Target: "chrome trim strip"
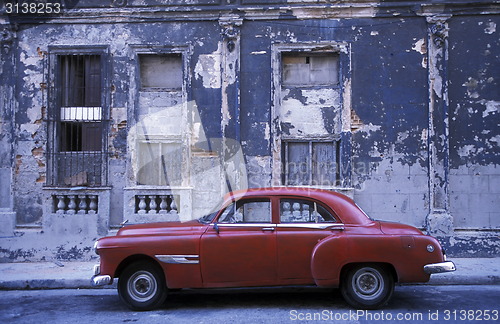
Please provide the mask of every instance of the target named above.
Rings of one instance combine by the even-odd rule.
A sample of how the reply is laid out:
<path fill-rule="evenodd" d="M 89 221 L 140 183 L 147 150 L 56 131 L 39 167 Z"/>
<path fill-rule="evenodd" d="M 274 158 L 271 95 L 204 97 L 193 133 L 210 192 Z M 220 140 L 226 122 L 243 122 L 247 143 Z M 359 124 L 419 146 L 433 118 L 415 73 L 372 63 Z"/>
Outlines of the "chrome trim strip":
<path fill-rule="evenodd" d="M 217 227 L 262 227 L 267 229 L 276 227 L 281 228 L 298 228 L 321 229 L 325 229 L 329 228 L 333 230 L 335 229 L 342 230 L 344 229 L 344 224 L 340 223 L 283 223 L 279 224 L 263 223 L 217 223 Z M 213 222 L 211 225 L 212 226 L 216 225 Z"/>
<path fill-rule="evenodd" d="M 276 225 L 277 224 L 267 223 L 217 223 L 217 226 L 220 227 L 275 227 Z M 212 223 L 209 225 L 213 226 L 216 224 Z"/>
<path fill-rule="evenodd" d="M 456 270 L 455 264 L 451 261 L 447 261 L 445 262 L 430 264 L 428 264 L 424 266 L 424 271 L 428 274 L 432 274 L 448 272 L 452 272 Z"/>
<path fill-rule="evenodd" d="M 101 286 L 105 285 L 110 284 L 112 283 L 112 279 L 111 276 L 107 275 L 95 275 L 97 276 L 93 276 L 91 280 L 92 286 L 96 287 L 97 286 Z"/>
<path fill-rule="evenodd" d="M 283 224 L 278 224 L 276 225 L 280 228 L 298 228 L 319 229 L 325 229 L 329 228 L 333 230 L 335 229 L 339 230 L 343 230 L 344 228 L 344 224 L 340 223 L 281 223 Z"/>
<path fill-rule="evenodd" d="M 174 264 L 198 264 L 199 262 L 199 255 L 155 255 L 156 258 L 160 261 L 165 263 Z"/>

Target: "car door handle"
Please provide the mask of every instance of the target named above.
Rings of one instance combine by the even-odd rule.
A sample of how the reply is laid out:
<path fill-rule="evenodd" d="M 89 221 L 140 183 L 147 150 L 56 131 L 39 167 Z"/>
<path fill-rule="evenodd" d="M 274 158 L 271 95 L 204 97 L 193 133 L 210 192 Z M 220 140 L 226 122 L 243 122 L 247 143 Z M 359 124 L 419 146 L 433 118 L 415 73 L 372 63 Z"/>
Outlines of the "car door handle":
<path fill-rule="evenodd" d="M 271 232 L 275 231 L 275 228 L 273 227 L 266 227 L 262 228 L 262 231 L 271 231 Z"/>

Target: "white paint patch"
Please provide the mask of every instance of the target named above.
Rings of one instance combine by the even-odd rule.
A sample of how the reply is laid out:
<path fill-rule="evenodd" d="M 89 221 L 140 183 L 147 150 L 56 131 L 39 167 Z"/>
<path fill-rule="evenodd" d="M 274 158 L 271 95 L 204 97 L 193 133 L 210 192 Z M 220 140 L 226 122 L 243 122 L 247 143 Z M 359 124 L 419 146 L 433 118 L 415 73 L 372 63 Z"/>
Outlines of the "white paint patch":
<path fill-rule="evenodd" d="M 496 142 L 498 147 L 499 145 L 500 147 L 500 135 L 495 135 L 497 136 L 493 137 L 488 141 L 495 142 Z"/>
<path fill-rule="evenodd" d="M 358 130 L 360 131 L 368 133 L 378 131 L 382 128 L 381 127 L 380 125 L 374 125 L 371 123 L 367 124 L 365 124 Z"/>
<path fill-rule="evenodd" d="M 396 142 L 401 143 L 409 137 L 409 131 L 405 131 L 405 132 L 398 133 L 398 136 Z"/>
<path fill-rule="evenodd" d="M 500 102 L 498 101 L 487 101 L 484 103 L 486 108 L 483 112 L 482 117 L 484 118 L 490 115 L 491 114 L 497 113 L 500 109 Z"/>
<path fill-rule="evenodd" d="M 265 51 L 254 51 L 256 52 L 252 52 L 249 54 L 256 55 L 260 55 L 268 53 Z"/>
<path fill-rule="evenodd" d="M 425 40 L 426 39 L 422 38 L 415 42 L 412 48 L 412 50 L 416 51 L 419 53 L 423 55 L 427 53 L 427 50 Z"/>
<path fill-rule="evenodd" d="M 204 54 L 199 56 L 199 59 L 195 66 L 194 73 L 195 71 L 195 79 L 202 79 L 204 88 L 212 88 L 214 89 L 221 88 L 221 44 L 219 43 L 218 49 L 214 52 L 210 54 Z"/>
<path fill-rule="evenodd" d="M 423 129 L 421 135 L 421 141 L 425 143 L 427 143 L 428 137 L 428 129 Z"/>
<path fill-rule="evenodd" d="M 289 131 L 295 135 L 305 134 L 312 135 L 324 135 L 328 134 L 322 122 L 322 115 L 320 107 L 314 106 L 304 106 L 299 100 L 292 98 L 288 98 L 282 102 L 281 110 L 286 113 L 281 115 L 280 118 L 281 122 L 289 123 L 295 127 Z"/>
<path fill-rule="evenodd" d="M 470 144 L 468 145 L 464 145 L 463 147 L 459 148 L 457 152 L 459 156 L 464 157 L 470 156 L 470 155 L 476 151 L 476 149 L 474 145 Z"/>
<path fill-rule="evenodd" d="M 486 29 L 485 27 L 485 33 L 490 34 L 492 34 L 496 32 L 496 24 L 494 22 L 490 22 L 487 25 Z"/>
<path fill-rule="evenodd" d="M 293 125 L 289 132 L 294 135 L 327 135 L 329 134 L 323 123 L 323 115 L 322 111 L 324 108 L 333 109 L 334 113 L 339 110 L 341 101 L 338 89 L 313 89 L 315 90 L 305 89 L 301 90 L 302 99 L 287 97 L 291 90 L 287 89 L 281 93 L 283 99 L 280 111 L 280 121 Z M 340 132 L 340 120 L 335 120 L 334 125 L 335 132 Z"/>

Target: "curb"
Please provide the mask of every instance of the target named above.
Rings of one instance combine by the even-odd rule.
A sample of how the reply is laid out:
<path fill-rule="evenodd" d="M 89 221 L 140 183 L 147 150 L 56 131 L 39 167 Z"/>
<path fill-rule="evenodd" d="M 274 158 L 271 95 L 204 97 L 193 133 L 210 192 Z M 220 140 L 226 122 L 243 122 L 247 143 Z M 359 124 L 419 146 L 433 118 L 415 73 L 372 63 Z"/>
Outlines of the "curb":
<path fill-rule="evenodd" d="M 55 279 L 33 279 L 31 280 L 24 280 L 4 281 L 0 281 L 0 290 L 38 290 L 61 289 L 116 289 L 117 285 L 115 280 L 113 284 L 100 287 L 95 287 L 91 285 L 90 279 L 86 280 L 80 279 L 73 280 Z"/>

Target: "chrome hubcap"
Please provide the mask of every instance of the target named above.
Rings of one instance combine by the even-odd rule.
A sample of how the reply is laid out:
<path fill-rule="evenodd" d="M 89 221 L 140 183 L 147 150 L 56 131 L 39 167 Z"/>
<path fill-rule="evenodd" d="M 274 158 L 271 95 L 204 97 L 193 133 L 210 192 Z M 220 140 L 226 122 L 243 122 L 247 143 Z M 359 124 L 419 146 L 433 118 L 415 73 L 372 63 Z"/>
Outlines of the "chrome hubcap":
<path fill-rule="evenodd" d="M 368 267 L 357 270 L 353 277 L 352 282 L 354 289 L 355 294 L 359 297 L 366 300 L 371 300 L 375 299 L 381 295 L 384 287 L 383 283 L 383 279 L 381 275 L 376 269 Z"/>
<path fill-rule="evenodd" d="M 156 293 L 158 288 L 157 283 L 153 275 L 146 271 L 138 271 L 129 279 L 127 287 L 130 297 L 134 300 L 138 302 L 144 302 L 152 298 Z"/>

